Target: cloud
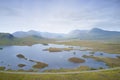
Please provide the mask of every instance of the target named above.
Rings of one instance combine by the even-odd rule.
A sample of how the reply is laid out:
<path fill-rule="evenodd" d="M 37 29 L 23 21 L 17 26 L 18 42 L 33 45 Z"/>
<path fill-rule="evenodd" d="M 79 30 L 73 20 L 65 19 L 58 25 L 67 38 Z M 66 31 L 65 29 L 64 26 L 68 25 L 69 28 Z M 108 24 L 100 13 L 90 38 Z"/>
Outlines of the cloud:
<path fill-rule="evenodd" d="M 16 10 L 12 8 L 6 7 L 1 7 L 0 5 L 0 16 L 18 16 L 18 14 L 17 10 Z"/>
<path fill-rule="evenodd" d="M 15 28 L 17 31 L 18 26 L 25 26 L 23 27 L 19 27 L 20 30 L 20 28 L 23 30 L 30 29 L 34 29 L 52 32 L 69 32 L 70 30 L 77 29 L 89 29 L 95 27 L 103 28 L 108 29 L 120 30 L 119 26 L 120 14 L 119 8 L 120 6 L 120 1 L 118 0 L 15 0 L 11 1 L 7 2 L 9 1 L 4 2 L 4 4 L 0 4 L 0 16 L 4 18 L 1 18 L 0 20 L 3 23 L 0 23 L 0 25 L 2 25 L 5 27 L 11 26 Z M 116 26 L 115 28 L 112 26 Z M 10 16 L 12 17 L 9 17 Z M 18 17 L 19 16 L 21 17 Z M 109 26 L 111 27 L 108 27 Z"/>

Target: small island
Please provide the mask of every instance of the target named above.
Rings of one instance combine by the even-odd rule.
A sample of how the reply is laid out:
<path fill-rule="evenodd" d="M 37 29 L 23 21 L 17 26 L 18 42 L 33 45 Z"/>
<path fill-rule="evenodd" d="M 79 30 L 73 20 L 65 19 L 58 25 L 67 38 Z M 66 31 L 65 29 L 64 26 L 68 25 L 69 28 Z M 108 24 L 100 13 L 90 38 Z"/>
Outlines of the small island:
<path fill-rule="evenodd" d="M 19 67 L 25 67 L 27 65 L 23 64 L 18 64 Z"/>
<path fill-rule="evenodd" d="M 76 57 L 72 57 L 72 58 L 67 59 L 71 62 L 76 63 L 82 63 L 86 61 L 84 60 Z"/>
<path fill-rule="evenodd" d="M 6 68 L 7 67 L 1 66 L 0 65 L 0 70 L 5 70 Z"/>
<path fill-rule="evenodd" d="M 61 48 L 49 47 L 51 48 L 43 49 L 43 51 L 56 52 L 69 51 L 74 49 L 70 47 L 66 48 Z"/>
<path fill-rule="evenodd" d="M 24 55 L 20 54 L 15 55 L 19 58 L 27 60 L 27 59 Z"/>
<path fill-rule="evenodd" d="M 47 43 L 41 43 L 46 46 L 49 44 Z"/>
<path fill-rule="evenodd" d="M 3 50 L 3 48 L 0 48 L 0 50 Z"/>
<path fill-rule="evenodd" d="M 41 62 L 36 62 L 36 64 L 31 67 L 35 68 L 40 69 L 48 66 L 48 64 Z"/>

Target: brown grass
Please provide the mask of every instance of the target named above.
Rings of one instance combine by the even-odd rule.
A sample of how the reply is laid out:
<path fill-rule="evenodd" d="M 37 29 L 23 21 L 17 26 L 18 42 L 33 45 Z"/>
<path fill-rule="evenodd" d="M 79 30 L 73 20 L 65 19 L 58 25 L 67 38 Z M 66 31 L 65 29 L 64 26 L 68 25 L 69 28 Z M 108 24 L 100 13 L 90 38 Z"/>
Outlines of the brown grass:
<path fill-rule="evenodd" d="M 103 57 L 101 57 L 89 56 L 85 55 L 82 57 L 87 58 L 92 58 L 98 61 L 102 61 L 106 63 L 108 66 L 113 67 L 120 67 L 120 58 L 113 58 L 105 57 L 107 58 Z"/>
<path fill-rule="evenodd" d="M 82 63 L 86 61 L 84 60 L 76 57 L 73 57 L 68 59 L 70 62 L 78 63 Z"/>
<path fill-rule="evenodd" d="M 19 67 L 25 67 L 27 65 L 23 64 L 18 64 Z"/>
<path fill-rule="evenodd" d="M 67 45 L 78 46 L 91 48 L 95 51 L 101 51 L 109 53 L 113 53 L 120 54 L 120 43 L 111 42 L 107 41 L 109 42 L 96 41 L 84 40 L 71 40 L 71 41 L 57 42 L 54 43 L 59 44 L 63 44 Z"/>
<path fill-rule="evenodd" d="M 5 70 L 5 67 L 4 66 L 0 66 L 0 70 Z"/>
<path fill-rule="evenodd" d="M 33 68 L 35 68 L 40 69 L 48 66 L 48 64 L 41 62 L 37 62 L 34 66 L 33 64 Z"/>
<path fill-rule="evenodd" d="M 22 54 L 18 54 L 16 55 L 19 59 L 20 58 L 26 59 L 24 55 Z"/>
<path fill-rule="evenodd" d="M 47 49 L 44 49 L 44 51 L 55 52 L 68 51 L 73 50 L 73 48 L 59 48 L 51 47 Z"/>

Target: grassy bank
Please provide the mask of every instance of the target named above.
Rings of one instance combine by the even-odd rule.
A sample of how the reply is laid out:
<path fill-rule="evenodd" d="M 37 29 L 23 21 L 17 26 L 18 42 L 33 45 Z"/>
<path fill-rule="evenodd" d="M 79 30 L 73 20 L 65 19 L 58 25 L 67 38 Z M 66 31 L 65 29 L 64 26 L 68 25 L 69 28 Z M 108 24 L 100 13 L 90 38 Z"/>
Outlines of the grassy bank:
<path fill-rule="evenodd" d="M 46 74 L 48 75 L 44 74 L 16 74 L 4 73 L 0 72 L 0 80 L 120 80 L 120 75 L 119 77 L 120 73 L 120 69 L 116 70 L 106 71 L 98 72 L 94 72 L 86 73 L 72 74 Z"/>
<path fill-rule="evenodd" d="M 63 44 L 68 45 L 77 46 L 86 47 L 93 48 L 94 51 L 101 51 L 109 53 L 113 53 L 120 54 L 120 43 L 107 41 L 103 42 L 104 41 L 99 41 L 85 40 L 70 40 L 72 41 L 68 41 L 54 42 L 57 44 Z"/>
<path fill-rule="evenodd" d="M 102 57 L 90 56 L 85 55 L 82 57 L 87 58 L 92 58 L 98 61 L 100 61 L 104 62 L 110 67 L 120 67 L 120 58 L 110 58 L 108 57 L 104 58 L 106 57 Z"/>
<path fill-rule="evenodd" d="M 96 40 L 98 41 L 90 40 L 66 40 L 62 41 L 64 40 L 59 41 L 61 40 L 49 39 L 40 39 L 29 37 L 28 38 L 24 38 L 18 39 L 18 38 L 11 40 L 0 40 L 0 45 L 26 45 L 30 46 L 34 44 L 40 44 L 38 43 L 43 44 L 49 44 L 47 43 L 60 44 L 70 45 L 77 46 L 86 47 L 93 48 L 94 51 L 101 51 L 109 53 L 113 53 L 120 54 L 120 41 L 115 42 L 117 41 L 100 41 Z M 68 48 L 67 50 L 69 50 Z"/>

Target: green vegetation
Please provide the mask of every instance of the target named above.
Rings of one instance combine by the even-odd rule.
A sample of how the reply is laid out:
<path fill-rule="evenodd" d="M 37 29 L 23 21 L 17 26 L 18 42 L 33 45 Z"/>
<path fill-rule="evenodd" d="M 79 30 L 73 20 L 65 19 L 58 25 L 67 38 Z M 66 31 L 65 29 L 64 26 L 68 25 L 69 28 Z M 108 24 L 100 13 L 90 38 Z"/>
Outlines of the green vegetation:
<path fill-rule="evenodd" d="M 11 72 L 37 72 L 39 70 L 33 69 L 27 69 L 29 70 L 20 69 L 16 70 L 8 69 L 4 71 Z"/>
<path fill-rule="evenodd" d="M 120 41 L 107 41 L 109 40 L 104 41 L 100 40 L 102 41 L 98 40 L 94 41 L 96 40 L 69 40 L 61 41 L 63 40 L 60 41 L 52 39 L 41 39 L 33 37 L 27 37 L 25 38 L 21 38 L 7 39 L 1 40 L 0 38 L 0 45 L 26 45 L 30 46 L 34 44 L 41 44 L 39 43 L 44 44 L 52 43 L 55 44 L 62 44 L 76 46 L 86 47 L 91 48 L 95 51 L 101 51 L 109 53 L 113 53 L 120 54 Z"/>
<path fill-rule="evenodd" d="M 19 67 L 23 67 L 27 65 L 24 64 L 18 64 Z"/>
<path fill-rule="evenodd" d="M 92 58 L 98 61 L 102 61 L 106 63 L 109 67 L 120 67 L 120 58 L 113 58 L 105 57 L 107 58 L 103 57 L 101 57 L 89 56 L 85 55 L 82 57 L 87 58 Z"/>
<path fill-rule="evenodd" d="M 33 67 L 34 68 L 40 69 L 48 66 L 48 64 L 41 62 L 36 62 L 35 66 L 34 64 Z"/>
<path fill-rule="evenodd" d="M 67 41 L 68 40 L 64 41 L 61 41 L 53 42 L 57 44 L 62 44 L 75 46 L 88 47 L 93 49 L 93 51 L 101 51 L 114 54 L 120 54 L 120 42 L 116 42 L 106 41 L 100 41 L 86 40 L 71 40 Z"/>
<path fill-rule="evenodd" d="M 44 45 L 48 45 L 48 43 L 41 43 Z"/>
<path fill-rule="evenodd" d="M 6 68 L 4 66 L 0 66 L 0 70 L 5 70 Z"/>
<path fill-rule="evenodd" d="M 44 49 L 44 51 L 55 52 L 68 51 L 73 50 L 73 48 L 57 48 L 51 47 L 47 49 Z"/>
<path fill-rule="evenodd" d="M 21 54 L 20 54 L 15 55 L 19 58 L 27 60 L 27 58 L 25 58 L 25 56 Z"/>
<path fill-rule="evenodd" d="M 37 69 L 43 68 L 48 66 L 48 64 L 41 62 L 30 59 L 28 60 L 24 55 L 20 54 L 18 54 L 17 57 L 20 58 L 27 60 L 31 62 L 35 62 L 36 64 L 31 67 L 35 68 L 39 68 Z M 18 64 L 19 67 L 23 67 L 27 65 L 24 64 Z M 24 69 L 24 71 L 25 71 L 25 70 Z"/>
<path fill-rule="evenodd" d="M 9 73 L 0 72 L 0 80 L 120 80 L 120 75 L 119 77 L 120 73 L 120 69 L 117 70 L 111 70 L 107 71 L 95 72 L 84 73 L 72 74 L 46 74 L 48 75 L 44 74 L 19 74 L 11 73 L 13 74 Z"/>
<path fill-rule="evenodd" d="M 68 69 L 67 67 L 67 69 L 63 68 L 59 69 L 54 69 L 46 70 L 43 72 L 68 72 L 79 71 L 83 71 L 92 70 L 87 66 L 80 66 L 80 67 L 72 69 Z"/>
<path fill-rule="evenodd" d="M 96 52 L 92 51 L 91 50 L 90 54 L 94 54 Z"/>
<path fill-rule="evenodd" d="M 37 61 L 30 59 L 28 60 L 31 62 L 37 62 Z"/>
<path fill-rule="evenodd" d="M 0 48 L 1 51 L 3 48 Z"/>
<path fill-rule="evenodd" d="M 118 56 L 116 57 L 120 59 L 120 56 Z"/>
<path fill-rule="evenodd" d="M 61 52 L 63 50 L 59 48 L 55 48 L 51 47 L 47 49 L 44 49 L 44 51 L 55 52 Z"/>
<path fill-rule="evenodd" d="M 72 57 L 72 58 L 67 59 L 71 62 L 76 63 L 82 63 L 86 61 L 84 60 L 76 57 Z"/>

